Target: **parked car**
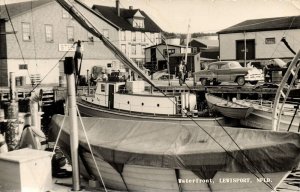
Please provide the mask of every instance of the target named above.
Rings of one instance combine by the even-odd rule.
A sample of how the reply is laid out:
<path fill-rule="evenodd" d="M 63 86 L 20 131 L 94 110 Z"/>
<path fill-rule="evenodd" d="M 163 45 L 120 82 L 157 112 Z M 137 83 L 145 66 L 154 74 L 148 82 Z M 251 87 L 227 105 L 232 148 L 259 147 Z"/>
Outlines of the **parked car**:
<path fill-rule="evenodd" d="M 235 82 L 239 85 L 241 86 L 248 82 L 254 85 L 255 83 L 256 85 L 258 81 L 263 81 L 264 77 L 262 72 L 263 71 L 253 67 L 242 67 L 239 62 L 235 61 L 217 61 L 219 62 L 214 62 L 207 65 L 207 67 L 203 70 L 194 73 L 196 79 L 200 81 L 202 85 L 209 85 L 211 81 L 212 81 L 214 85 L 218 85 L 222 82 Z"/>

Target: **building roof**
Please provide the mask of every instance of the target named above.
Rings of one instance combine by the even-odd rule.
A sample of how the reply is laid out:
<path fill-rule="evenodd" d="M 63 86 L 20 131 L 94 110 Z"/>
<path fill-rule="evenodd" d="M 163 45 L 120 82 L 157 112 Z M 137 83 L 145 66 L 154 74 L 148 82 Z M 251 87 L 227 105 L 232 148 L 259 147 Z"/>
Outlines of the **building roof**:
<path fill-rule="evenodd" d="M 9 12 L 10 17 L 14 17 L 18 15 L 20 15 L 26 12 L 38 7 L 56 1 L 50 0 L 40 0 L 38 1 L 31 1 L 16 3 L 11 4 L 7 4 L 7 8 Z M 7 14 L 5 5 L 1 5 L 0 8 L 0 14 L 1 12 L 0 18 L 2 19 L 6 19 L 8 18 L 8 14 Z"/>
<path fill-rule="evenodd" d="M 167 45 L 165 43 L 161 43 L 159 44 L 150 46 L 145 48 L 146 49 L 148 49 L 154 47 L 162 46 L 166 46 L 168 45 L 169 48 L 172 47 L 186 48 L 186 46 L 181 45 L 167 44 Z M 187 48 L 192 48 L 190 46 Z"/>
<path fill-rule="evenodd" d="M 99 18 L 103 20 L 111 25 L 117 29 L 121 29 L 119 27 L 103 16 L 104 15 L 99 14 L 99 12 L 97 12 L 89 7 L 85 4 L 79 0 L 75 0 L 76 4 L 77 3 L 88 11 L 90 12 Z"/>
<path fill-rule="evenodd" d="M 124 9 L 120 8 L 120 16 L 118 16 L 117 12 L 115 7 L 110 7 L 98 5 L 93 5 L 92 9 L 93 9 L 98 12 L 113 23 L 118 26 L 123 30 L 136 31 L 155 32 L 161 32 L 162 30 L 145 12 L 138 9 Z M 127 19 L 129 18 L 133 18 L 133 17 L 139 10 L 143 17 L 144 15 L 144 28 L 135 28 L 129 23 Z"/>
<path fill-rule="evenodd" d="M 185 57 L 185 53 L 173 53 L 175 54 L 171 54 L 170 57 Z M 187 56 L 194 56 L 200 54 L 199 52 L 197 53 L 188 53 Z"/>
<path fill-rule="evenodd" d="M 219 47 L 219 41 L 217 40 L 208 39 L 198 38 L 194 38 L 190 41 L 194 41 L 193 40 L 203 44 L 204 46 L 205 44 L 207 48 L 212 47 Z"/>
<path fill-rule="evenodd" d="M 288 17 L 284 17 L 268 18 L 249 20 L 247 20 L 243 22 L 237 24 L 230 27 L 217 32 L 218 34 L 235 33 L 244 32 L 265 31 L 277 30 L 296 29 L 300 29 L 300 16 L 290 16 Z"/>

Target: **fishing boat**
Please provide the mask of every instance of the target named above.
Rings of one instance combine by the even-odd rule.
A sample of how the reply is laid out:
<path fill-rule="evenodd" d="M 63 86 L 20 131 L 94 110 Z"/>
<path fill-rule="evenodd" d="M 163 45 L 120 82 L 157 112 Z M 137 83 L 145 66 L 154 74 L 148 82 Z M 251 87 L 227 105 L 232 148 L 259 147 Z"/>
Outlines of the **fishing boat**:
<path fill-rule="evenodd" d="M 205 97 L 207 101 L 208 105 L 210 109 L 215 110 L 219 112 L 224 116 L 236 119 L 244 119 L 250 115 L 250 114 L 254 109 L 253 107 L 249 106 L 242 105 L 237 103 L 226 100 L 220 97 L 218 97 L 208 93 L 206 93 Z"/>
<path fill-rule="evenodd" d="M 171 191 L 175 192 L 200 191 L 275 191 L 276 187 L 289 171 L 298 166 L 300 155 L 300 134 L 290 132 L 276 132 L 264 130 L 211 127 L 192 125 L 184 125 L 166 122 L 143 121 L 88 117 L 82 117 L 83 126 L 79 125 L 80 163 L 85 166 L 80 169 L 83 176 L 100 180 L 99 171 L 107 188 L 122 191 L 153 191 L 162 192 Z M 70 120 L 68 116 L 54 115 L 50 126 L 51 134 L 55 137 L 62 126 L 59 144 L 62 149 L 69 151 Z M 91 153 L 83 131 L 84 126 L 91 145 Z M 94 157 L 97 164 L 93 162 Z M 65 122 L 63 126 L 60 125 Z"/>
<path fill-rule="evenodd" d="M 247 118 L 243 119 L 240 120 L 241 124 L 245 126 L 261 129 L 272 130 L 272 116 L 273 108 L 272 101 L 256 100 L 235 100 L 236 103 L 244 106 L 253 107 L 253 110 Z M 291 131 L 298 132 L 298 131 L 300 124 L 300 113 L 297 109 L 298 105 L 289 104 L 285 104 L 282 113 L 279 127 L 281 131 Z"/>
<path fill-rule="evenodd" d="M 188 92 L 180 93 L 174 93 L 166 95 L 165 93 L 157 92 L 152 92 L 146 91 L 144 81 L 111 82 L 105 81 L 98 81 L 96 87 L 95 95 L 82 95 L 77 101 L 78 106 L 80 113 L 86 116 L 113 118 L 148 121 L 171 122 L 185 124 L 194 124 L 194 121 L 203 125 L 210 125 L 210 126 L 229 123 L 222 117 L 200 117 L 202 113 L 197 110 L 197 101 L 196 94 Z"/>

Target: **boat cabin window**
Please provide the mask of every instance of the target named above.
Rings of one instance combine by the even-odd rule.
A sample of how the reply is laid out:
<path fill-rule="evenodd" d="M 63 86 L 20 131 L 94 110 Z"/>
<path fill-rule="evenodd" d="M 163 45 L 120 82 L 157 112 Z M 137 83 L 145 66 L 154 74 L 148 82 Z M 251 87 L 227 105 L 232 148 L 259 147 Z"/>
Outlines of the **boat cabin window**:
<path fill-rule="evenodd" d="M 101 84 L 101 92 L 105 92 L 105 84 Z"/>

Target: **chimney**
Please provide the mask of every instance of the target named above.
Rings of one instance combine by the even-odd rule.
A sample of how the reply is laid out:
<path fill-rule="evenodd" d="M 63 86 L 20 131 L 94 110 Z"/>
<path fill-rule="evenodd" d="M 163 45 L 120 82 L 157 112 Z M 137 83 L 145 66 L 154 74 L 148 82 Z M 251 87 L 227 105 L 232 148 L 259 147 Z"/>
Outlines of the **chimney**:
<path fill-rule="evenodd" d="M 129 6 L 129 10 L 133 10 L 133 6 Z"/>
<path fill-rule="evenodd" d="M 118 0 L 116 0 L 116 7 L 117 15 L 120 16 L 120 1 Z"/>

